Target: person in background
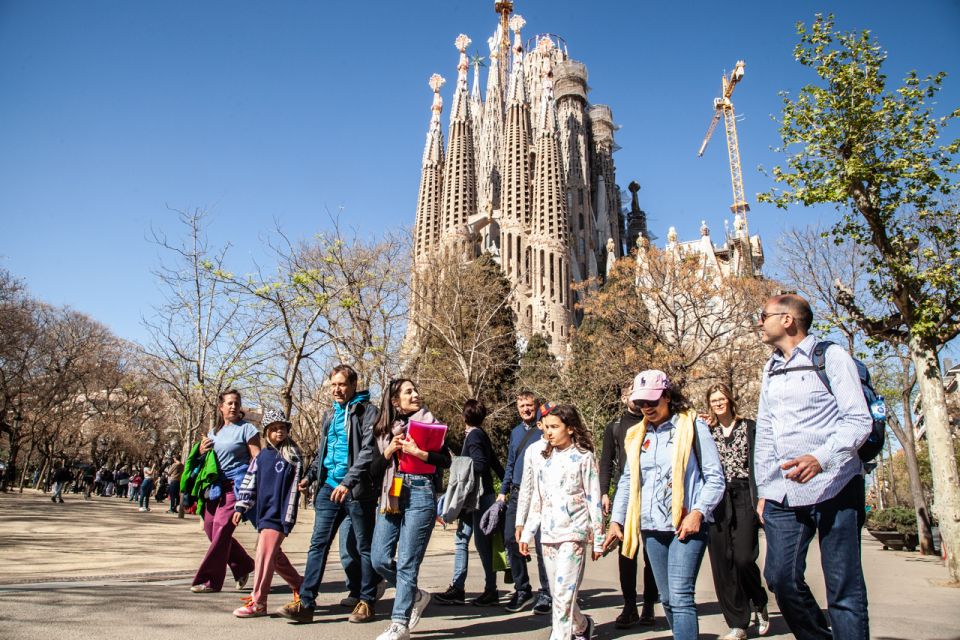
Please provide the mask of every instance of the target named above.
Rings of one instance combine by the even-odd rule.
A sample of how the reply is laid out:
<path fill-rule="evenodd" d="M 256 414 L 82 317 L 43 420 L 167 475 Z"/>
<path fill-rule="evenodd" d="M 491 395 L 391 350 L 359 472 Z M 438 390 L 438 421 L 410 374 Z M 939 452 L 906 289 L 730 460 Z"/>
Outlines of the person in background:
<path fill-rule="evenodd" d="M 519 493 L 523 476 L 525 455 L 528 448 L 541 438 L 541 432 L 537 427 L 539 404 L 535 395 L 530 391 L 525 390 L 517 394 L 516 405 L 521 421 L 511 432 L 503 480 L 497 500 L 507 502 L 505 521 L 505 545 L 514 581 L 514 592 L 505 606 L 508 612 L 518 612 L 533 604 L 533 613 L 540 615 L 550 614 L 552 610 L 549 582 L 538 536 L 535 540 L 540 584 L 539 594 L 535 604 L 525 557 L 519 551 L 519 545 L 515 536 L 508 533 L 516 531 Z"/>
<path fill-rule="evenodd" d="M 154 487 L 154 479 L 155 471 L 153 465 L 146 465 L 143 469 L 143 478 L 140 486 L 139 511 L 144 512 L 150 511 L 149 504 Z"/>
<path fill-rule="evenodd" d="M 470 602 L 477 606 L 492 606 L 500 603 L 493 563 L 493 537 L 484 533 L 480 526 L 481 518 L 495 501 L 493 474 L 502 479 L 505 471 L 496 456 L 490 439 L 482 425 L 487 415 L 487 408 L 477 400 L 471 399 L 464 403 L 462 414 L 466 430 L 461 455 L 472 459 L 474 475 L 479 478 L 481 489 L 478 507 L 467 513 L 461 513 L 458 523 L 455 540 L 454 577 L 446 592 L 434 596 L 439 604 L 464 604 L 469 552 L 469 543 L 472 536 L 483 568 L 485 579 L 483 593 Z"/>
<path fill-rule="evenodd" d="M 165 471 L 168 483 L 169 513 L 175 513 L 179 511 L 180 503 L 180 484 L 184 466 L 179 457 L 174 456 L 172 461 L 167 467 Z"/>
<path fill-rule="evenodd" d="M 759 520 L 756 514 L 756 487 L 752 470 L 756 423 L 738 415 L 731 390 L 725 384 L 715 384 L 708 389 L 706 398 L 709 409 L 707 421 L 716 444 L 724 471 L 726 487 L 722 500 L 713 513 L 713 521 L 710 526 L 708 549 L 716 594 L 729 631 L 717 640 L 745 640 L 755 611 L 757 615 L 758 635 L 764 636 L 769 632 L 770 620 L 767 608 L 768 596 L 763 586 L 759 569 L 756 562 L 759 555 Z"/>

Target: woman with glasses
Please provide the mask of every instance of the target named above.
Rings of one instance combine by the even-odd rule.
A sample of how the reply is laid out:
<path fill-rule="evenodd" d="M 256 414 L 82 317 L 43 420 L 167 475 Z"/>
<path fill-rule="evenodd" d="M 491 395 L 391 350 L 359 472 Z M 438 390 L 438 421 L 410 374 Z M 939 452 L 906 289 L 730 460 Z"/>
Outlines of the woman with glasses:
<path fill-rule="evenodd" d="M 380 503 L 371 549 L 372 563 L 377 573 L 396 588 L 390 626 L 376 640 L 409 640 L 410 632 L 418 623 L 432 595 L 418 587 L 418 574 L 434 525 L 436 514 L 436 497 L 443 469 L 451 467 L 451 455 L 444 442 L 439 451 L 423 451 L 408 433 L 410 422 L 434 423 L 433 415 L 424 407 L 414 381 L 405 378 L 391 381 L 384 395 L 378 420 L 374 427 L 374 437 L 381 455 L 375 457 L 370 471 L 374 478 L 382 477 Z M 435 468 L 431 473 L 405 473 L 400 470 L 398 459 L 401 453 L 419 460 Z"/>
<path fill-rule="evenodd" d="M 756 485 L 753 470 L 753 457 L 756 423 L 738 415 L 730 388 L 723 384 L 716 384 L 709 389 L 706 395 L 709 411 L 708 423 L 722 463 L 727 488 L 720 503 L 714 511 L 708 546 L 715 588 L 723 615 L 730 630 L 717 640 L 742 640 L 747 638 L 746 628 L 751 624 L 754 610 L 757 614 L 758 634 L 762 636 L 769 632 L 768 595 L 762 584 L 760 572 L 756 563 L 759 553 Z"/>
<path fill-rule="evenodd" d="M 630 398 L 640 409 L 643 419 L 628 431 L 625 441 L 626 464 L 617 487 L 609 528 L 604 547 L 608 548 L 618 540 L 622 541 L 622 555 L 635 558 L 641 538 L 650 561 L 659 590 L 664 611 L 674 637 L 683 640 L 698 639 L 699 629 L 695 600 L 695 583 L 707 544 L 707 529 L 712 512 L 724 494 L 723 472 L 716 446 L 706 423 L 700 419 L 662 371 L 648 369 L 635 378 Z"/>

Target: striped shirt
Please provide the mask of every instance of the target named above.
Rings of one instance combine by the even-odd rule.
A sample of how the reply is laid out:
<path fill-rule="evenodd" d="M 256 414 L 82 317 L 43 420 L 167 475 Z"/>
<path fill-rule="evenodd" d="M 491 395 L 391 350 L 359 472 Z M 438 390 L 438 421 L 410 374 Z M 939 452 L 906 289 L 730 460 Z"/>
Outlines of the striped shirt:
<path fill-rule="evenodd" d="M 796 507 L 817 504 L 833 497 L 855 476 L 862 473 L 862 466 L 857 451 L 871 433 L 872 419 L 864 397 L 856 365 L 848 354 L 838 346 L 828 348 L 825 353 L 825 370 L 833 390 L 831 395 L 814 370 L 793 371 L 780 375 L 769 376 L 768 371 L 812 365 L 811 356 L 818 339 L 809 334 L 793 351 L 787 361 L 780 350 L 776 350 L 764 368 L 757 420 L 754 465 L 759 497 Z M 779 465 L 806 454 L 813 455 L 822 467 L 822 472 L 804 484 L 784 478 L 795 469 L 782 470 Z"/>

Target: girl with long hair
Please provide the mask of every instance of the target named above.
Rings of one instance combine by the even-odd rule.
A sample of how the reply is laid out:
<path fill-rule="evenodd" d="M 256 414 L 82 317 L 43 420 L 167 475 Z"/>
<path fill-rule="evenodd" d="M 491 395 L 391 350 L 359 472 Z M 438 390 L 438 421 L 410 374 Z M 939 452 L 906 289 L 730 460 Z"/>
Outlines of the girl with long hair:
<path fill-rule="evenodd" d="M 391 380 L 383 396 L 382 406 L 374 432 L 379 454 L 375 456 L 370 472 L 374 478 L 382 478 L 380 504 L 371 550 L 373 569 L 397 589 L 389 627 L 376 640 L 408 640 L 410 632 L 418 623 L 431 598 L 429 593 L 418 587 L 418 574 L 434 525 L 436 514 L 436 497 L 443 470 L 451 465 L 451 455 L 445 444 L 436 452 L 422 450 L 408 433 L 411 420 L 424 423 L 435 423 L 433 415 L 424 407 L 415 383 L 407 378 Z M 398 456 L 403 453 L 435 467 L 433 473 L 406 473 L 399 471 Z"/>
<path fill-rule="evenodd" d="M 726 384 L 715 384 L 708 389 L 705 398 L 708 409 L 708 423 L 722 463 L 726 484 L 726 488 L 721 501 L 714 511 L 710 531 L 708 547 L 715 588 L 723 616 L 730 629 L 717 640 L 744 640 L 747 636 L 746 630 L 756 617 L 758 634 L 762 636 L 769 632 L 768 595 L 762 584 L 760 571 L 756 562 L 759 555 L 759 520 L 756 512 L 757 494 L 753 468 L 753 457 L 756 423 L 738 414 L 732 392 Z"/>
<path fill-rule="evenodd" d="M 526 557 L 539 529 L 545 563 L 551 587 L 553 620 L 551 640 L 589 640 L 593 630 L 593 620 L 580 612 L 576 598 L 583 577 L 588 546 L 592 544 L 592 560 L 600 558 L 603 541 L 603 519 L 598 470 L 591 436 L 573 405 L 560 404 L 541 419 L 546 445 L 541 455 L 544 460 L 533 467 L 533 495 L 519 544 L 521 554 Z"/>

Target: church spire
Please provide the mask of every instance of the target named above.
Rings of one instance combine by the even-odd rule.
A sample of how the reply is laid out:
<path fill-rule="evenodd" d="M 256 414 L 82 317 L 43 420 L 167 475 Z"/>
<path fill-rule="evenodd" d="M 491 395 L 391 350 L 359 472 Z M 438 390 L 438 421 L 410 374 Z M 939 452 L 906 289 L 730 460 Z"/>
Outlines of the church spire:
<path fill-rule="evenodd" d="M 432 114 L 423 155 L 420 187 L 417 207 L 415 227 L 415 250 L 414 254 L 416 262 L 422 262 L 426 255 L 439 242 L 442 211 L 440 207 L 442 195 L 444 154 L 442 128 L 440 119 L 443 102 L 439 92 L 445 81 L 440 75 L 434 74 L 428 82 L 433 92 Z"/>
<path fill-rule="evenodd" d="M 454 94 L 449 131 L 449 141 L 444 169 L 443 200 L 443 221 L 445 234 L 455 233 L 461 235 L 465 232 L 467 223 L 477 211 L 476 180 L 476 160 L 474 152 L 473 126 L 467 87 L 467 73 L 470 65 L 465 51 L 471 41 L 466 35 L 461 34 L 455 41 L 455 45 L 460 53 L 459 57 L 457 86 Z"/>
<path fill-rule="evenodd" d="M 515 14 L 510 21 L 510 26 L 515 35 L 514 61 L 510 77 L 510 87 L 504 136 L 504 147 L 501 155 L 502 181 L 501 198 L 502 218 L 506 221 L 516 221 L 526 228 L 530 220 L 530 148 L 531 134 L 530 107 L 526 100 L 523 77 L 523 60 L 520 30 L 524 24 L 523 18 Z"/>
<path fill-rule="evenodd" d="M 536 142 L 536 155 L 533 180 L 533 203 L 534 233 L 565 242 L 568 236 L 568 224 L 566 212 L 565 184 L 554 94 L 552 61 L 550 54 L 553 47 L 551 38 L 540 38 L 538 45 L 542 67 L 541 72 L 542 91 L 538 114 L 538 134 Z"/>
<path fill-rule="evenodd" d="M 501 203 L 500 194 L 501 180 L 500 155 L 503 133 L 503 91 L 500 79 L 500 45 L 501 35 L 499 26 L 496 34 L 488 40 L 490 66 L 488 72 L 486 94 L 478 147 L 478 198 L 481 209 L 486 209 L 488 202 L 495 210 L 500 208 Z"/>

